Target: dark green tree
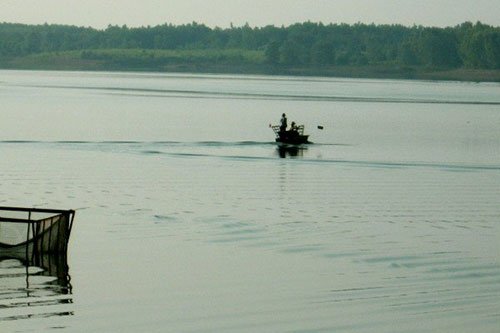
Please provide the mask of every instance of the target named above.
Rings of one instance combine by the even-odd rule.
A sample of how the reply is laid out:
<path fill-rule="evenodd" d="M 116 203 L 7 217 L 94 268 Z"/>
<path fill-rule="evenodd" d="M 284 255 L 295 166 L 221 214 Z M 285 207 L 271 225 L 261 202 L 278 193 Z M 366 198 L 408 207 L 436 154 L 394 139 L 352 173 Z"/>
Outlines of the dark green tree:
<path fill-rule="evenodd" d="M 266 62 L 273 65 L 277 65 L 280 61 L 280 43 L 277 41 L 273 41 L 268 44 L 266 48 L 265 53 Z"/>
<path fill-rule="evenodd" d="M 457 41 L 454 34 L 446 30 L 435 28 L 429 28 L 424 30 L 420 36 L 418 43 L 419 52 L 418 53 L 421 63 L 427 66 L 440 67 L 458 67 L 461 63 L 458 51 Z"/>
<path fill-rule="evenodd" d="M 283 44 L 280 48 L 280 63 L 287 65 L 300 65 L 301 63 L 301 55 L 300 51 L 301 49 L 300 45 L 297 44 L 299 43 L 292 41 L 288 40 L 283 43 Z"/>
<path fill-rule="evenodd" d="M 0 23 L 0 56 L 5 59 L 46 52 L 77 51 L 91 51 L 101 49 L 176 50 L 240 50 L 237 52 L 256 51 L 263 55 L 267 63 L 291 66 L 315 66 L 381 64 L 385 65 L 400 64 L 407 66 L 425 66 L 439 68 L 451 68 L 463 66 L 470 68 L 500 69 L 500 28 L 478 23 L 466 22 L 456 27 L 444 28 L 427 28 L 420 26 L 406 27 L 397 25 L 335 24 L 326 24 L 307 22 L 284 26 L 251 27 L 247 24 L 241 27 L 232 26 L 228 28 L 210 28 L 202 24 L 192 23 L 183 25 L 166 24 L 150 27 L 130 28 L 126 26 L 109 26 L 103 30 L 81 27 L 58 25 L 32 25 Z M 220 54 L 214 58 L 223 64 L 228 58 Z M 89 54 L 97 56 L 98 52 L 81 54 L 88 58 Z M 148 53 L 150 61 L 155 57 L 154 53 Z M 242 56 L 230 58 L 233 63 Z"/>
<path fill-rule="evenodd" d="M 311 63 L 318 65 L 331 65 L 335 63 L 335 55 L 334 46 L 331 42 L 324 40 L 319 40 L 311 47 Z"/>

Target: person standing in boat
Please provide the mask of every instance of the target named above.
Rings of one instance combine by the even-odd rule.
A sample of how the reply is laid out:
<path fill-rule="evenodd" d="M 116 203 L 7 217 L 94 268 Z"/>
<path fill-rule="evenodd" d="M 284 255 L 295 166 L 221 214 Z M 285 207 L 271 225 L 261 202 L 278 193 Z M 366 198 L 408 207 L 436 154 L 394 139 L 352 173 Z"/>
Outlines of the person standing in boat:
<path fill-rule="evenodd" d="M 287 120 L 286 115 L 284 112 L 282 115 L 280 128 L 280 132 L 282 132 L 282 133 L 286 132 L 287 124 Z"/>

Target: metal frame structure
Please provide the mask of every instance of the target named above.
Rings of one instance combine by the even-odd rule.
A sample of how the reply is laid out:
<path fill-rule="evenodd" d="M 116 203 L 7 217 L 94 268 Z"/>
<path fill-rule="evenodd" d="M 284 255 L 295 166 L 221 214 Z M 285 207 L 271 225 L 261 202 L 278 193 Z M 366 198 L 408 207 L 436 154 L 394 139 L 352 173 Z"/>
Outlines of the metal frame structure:
<path fill-rule="evenodd" d="M 66 253 L 75 214 L 74 210 L 45 209 L 39 208 L 4 207 L 0 205 L 0 225 L 6 223 L 22 223 L 26 224 L 26 240 L 15 244 L 9 244 L 2 242 L 2 236 L 0 228 L 0 256 L 15 253 L 19 253 L 24 250 L 27 258 L 33 257 L 40 254 L 50 253 L 55 254 L 62 253 Z M 16 216 L 16 217 L 7 216 L 6 212 L 25 214 L 26 218 Z M 37 218 L 33 216 L 37 214 L 42 215 L 47 215 L 42 218 Z"/>

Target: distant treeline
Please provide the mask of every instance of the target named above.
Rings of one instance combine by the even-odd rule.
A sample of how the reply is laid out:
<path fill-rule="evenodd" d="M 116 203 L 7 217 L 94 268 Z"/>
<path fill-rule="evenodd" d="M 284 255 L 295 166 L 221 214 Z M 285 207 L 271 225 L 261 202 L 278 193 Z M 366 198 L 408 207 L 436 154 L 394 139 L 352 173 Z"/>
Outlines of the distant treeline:
<path fill-rule="evenodd" d="M 266 66 L 350 66 L 381 65 L 422 66 L 432 68 L 500 69 L 500 28 L 478 23 L 467 22 L 454 27 L 442 28 L 417 26 L 407 27 L 399 25 L 329 24 L 306 22 L 283 27 L 270 26 L 253 28 L 247 25 L 241 27 L 219 28 L 210 28 L 201 24 L 172 25 L 168 24 L 151 27 L 130 28 L 126 26 L 110 26 L 103 30 L 81 27 L 58 25 L 29 25 L 5 23 L 0 23 L 0 59 L 23 57 L 36 54 L 72 51 L 80 51 L 81 58 L 87 60 L 104 56 L 95 50 L 122 49 L 153 50 L 237 50 L 258 52 Z"/>

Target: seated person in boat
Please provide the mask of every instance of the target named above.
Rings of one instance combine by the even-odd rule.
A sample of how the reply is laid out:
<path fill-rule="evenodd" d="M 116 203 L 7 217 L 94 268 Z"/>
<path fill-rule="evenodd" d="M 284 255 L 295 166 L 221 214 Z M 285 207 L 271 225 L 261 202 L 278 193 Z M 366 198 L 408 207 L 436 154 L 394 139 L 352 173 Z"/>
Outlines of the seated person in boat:
<path fill-rule="evenodd" d="M 292 138 L 298 137 L 299 134 L 298 127 L 295 122 L 292 121 L 290 130 L 288 131 L 287 132 L 288 136 Z"/>

